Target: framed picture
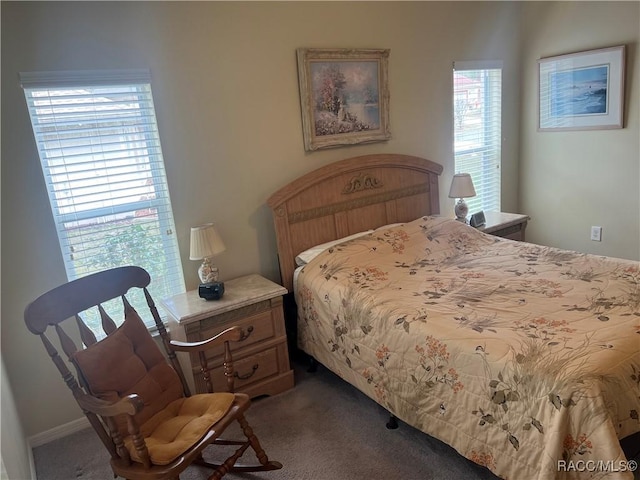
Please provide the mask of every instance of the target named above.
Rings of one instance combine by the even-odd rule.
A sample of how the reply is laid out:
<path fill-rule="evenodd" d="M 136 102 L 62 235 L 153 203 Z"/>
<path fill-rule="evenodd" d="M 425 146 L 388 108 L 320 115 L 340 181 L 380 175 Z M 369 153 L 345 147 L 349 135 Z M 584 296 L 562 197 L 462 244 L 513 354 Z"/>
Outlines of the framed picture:
<path fill-rule="evenodd" d="M 538 60 L 539 68 L 539 131 L 602 129 L 623 128 L 625 46 L 612 47 L 546 58 Z"/>
<path fill-rule="evenodd" d="M 318 49 L 302 48 L 297 50 L 297 56 L 305 151 L 311 151 L 324 148 L 387 140 L 391 137 L 389 125 L 388 49 Z"/>

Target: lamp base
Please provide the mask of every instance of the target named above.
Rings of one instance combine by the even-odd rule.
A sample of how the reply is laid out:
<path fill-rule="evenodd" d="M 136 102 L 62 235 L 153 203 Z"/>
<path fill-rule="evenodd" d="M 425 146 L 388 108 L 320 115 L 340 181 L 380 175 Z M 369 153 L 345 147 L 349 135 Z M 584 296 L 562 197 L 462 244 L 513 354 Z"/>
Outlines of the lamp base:
<path fill-rule="evenodd" d="M 209 258 L 205 258 L 202 263 L 198 270 L 198 274 L 202 284 L 208 283 L 217 282 L 219 278 L 219 271 L 217 267 L 211 262 Z"/>
<path fill-rule="evenodd" d="M 468 223 L 466 218 L 468 213 L 468 207 L 466 203 L 463 198 L 460 198 L 456 204 L 454 210 L 456 216 L 456 220 L 464 223 Z"/>

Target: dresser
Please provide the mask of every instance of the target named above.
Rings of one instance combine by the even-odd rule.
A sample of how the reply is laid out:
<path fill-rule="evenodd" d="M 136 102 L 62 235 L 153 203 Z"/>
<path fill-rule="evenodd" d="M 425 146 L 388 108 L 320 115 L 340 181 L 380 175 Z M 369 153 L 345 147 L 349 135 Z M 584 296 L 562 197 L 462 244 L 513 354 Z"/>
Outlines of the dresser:
<path fill-rule="evenodd" d="M 235 380 L 235 391 L 246 393 L 251 397 L 277 394 L 294 386 L 293 372 L 290 366 L 283 312 L 283 295 L 288 292 L 285 288 L 257 274 L 253 274 L 224 282 L 225 291 L 221 299 L 208 301 L 199 297 L 197 289 L 162 300 L 160 304 L 168 314 L 168 329 L 172 339 L 190 342 L 206 340 L 225 329 L 237 325 L 244 329 L 246 337 L 243 341 L 230 343 L 234 362 Z M 206 393 L 206 387 L 200 372 L 200 360 L 196 354 L 177 353 L 184 372 L 191 372 L 186 378 L 193 392 Z M 223 347 L 208 350 L 206 356 L 211 375 L 214 391 L 226 391 L 226 382 L 223 369 Z"/>

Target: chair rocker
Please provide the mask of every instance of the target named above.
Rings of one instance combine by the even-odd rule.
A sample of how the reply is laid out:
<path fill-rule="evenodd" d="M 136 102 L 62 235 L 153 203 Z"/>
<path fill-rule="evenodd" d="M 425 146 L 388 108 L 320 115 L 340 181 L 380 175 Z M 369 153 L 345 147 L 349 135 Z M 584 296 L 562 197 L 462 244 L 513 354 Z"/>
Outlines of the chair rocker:
<path fill-rule="evenodd" d="M 181 472 L 193 463 L 215 469 L 208 480 L 216 480 L 231 472 L 267 471 L 283 468 L 279 462 L 270 461 L 243 415 L 251 404 L 247 394 L 233 393 L 234 373 L 230 343 L 246 339 L 244 331 L 236 326 L 227 329 L 208 340 L 196 343 L 171 341 L 147 288 L 151 280 L 149 274 L 140 267 L 129 266 L 103 271 L 64 284 L 42 295 L 26 307 L 24 316 L 28 329 L 40 337 L 49 355 L 81 408 L 111 456 L 110 464 L 115 475 L 130 480 L 178 480 Z M 198 352 L 203 376 L 210 393 L 212 386 L 204 350 L 224 345 L 224 369 L 229 392 L 191 395 L 175 352 Z M 132 288 L 141 289 L 159 332 L 166 352 L 165 357 L 125 295 Z M 220 464 L 206 462 L 202 455 L 204 448 L 213 445 L 237 445 L 235 452 Z M 92 308 L 98 309 L 106 337 L 99 341 L 81 318 L 80 313 Z M 122 297 L 124 308 L 124 320 L 118 328 L 101 304 Z M 60 346 L 77 371 L 77 379 L 69 370 L 45 332 L 50 325 L 57 334 Z M 236 420 L 247 439 L 241 440 L 224 440 L 219 437 Z M 250 467 L 235 464 L 250 446 L 254 450 L 259 463 Z M 61 322 L 75 317 L 79 332 L 72 335 L 63 330 Z M 79 337 L 86 348 L 78 349 L 71 337 Z"/>

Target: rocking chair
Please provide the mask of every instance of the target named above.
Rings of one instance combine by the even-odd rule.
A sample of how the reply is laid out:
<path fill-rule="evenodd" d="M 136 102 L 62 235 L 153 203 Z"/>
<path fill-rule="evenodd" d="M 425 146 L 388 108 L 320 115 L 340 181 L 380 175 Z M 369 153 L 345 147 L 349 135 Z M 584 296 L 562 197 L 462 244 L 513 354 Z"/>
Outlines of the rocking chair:
<path fill-rule="evenodd" d="M 267 471 L 283 468 L 280 463 L 269 460 L 244 416 L 250 405 L 249 396 L 233 392 L 234 372 L 229 342 L 243 341 L 245 334 L 240 327 L 234 326 L 205 341 L 194 343 L 171 341 L 147 288 L 151 280 L 149 274 L 140 267 L 129 266 L 112 269 L 87 276 L 62 285 L 44 294 L 27 306 L 24 316 L 28 329 L 41 338 L 48 353 L 81 408 L 111 456 L 110 464 L 115 475 L 130 480 L 178 480 L 180 473 L 193 463 L 214 468 L 209 480 L 217 480 L 229 472 Z M 210 393 L 212 388 L 204 350 L 224 344 L 224 368 L 229 392 L 191 395 L 178 361 L 175 352 L 199 352 L 204 379 Z M 167 353 L 168 361 L 125 295 L 133 287 L 141 288 Z M 239 446 L 234 453 L 221 464 L 206 463 L 202 455 L 204 448 L 215 444 Z M 97 306 L 106 337 L 99 341 L 81 318 L 80 313 Z M 122 297 L 125 319 L 119 328 L 102 307 L 107 300 Z M 50 325 L 56 332 L 62 349 L 77 372 L 76 380 L 45 333 Z M 78 349 L 71 336 L 62 329 L 61 322 L 75 316 L 84 349 Z M 221 440 L 221 435 L 234 420 L 238 421 L 246 440 Z M 250 446 L 254 450 L 259 463 L 254 466 L 240 466 L 235 463 Z"/>

